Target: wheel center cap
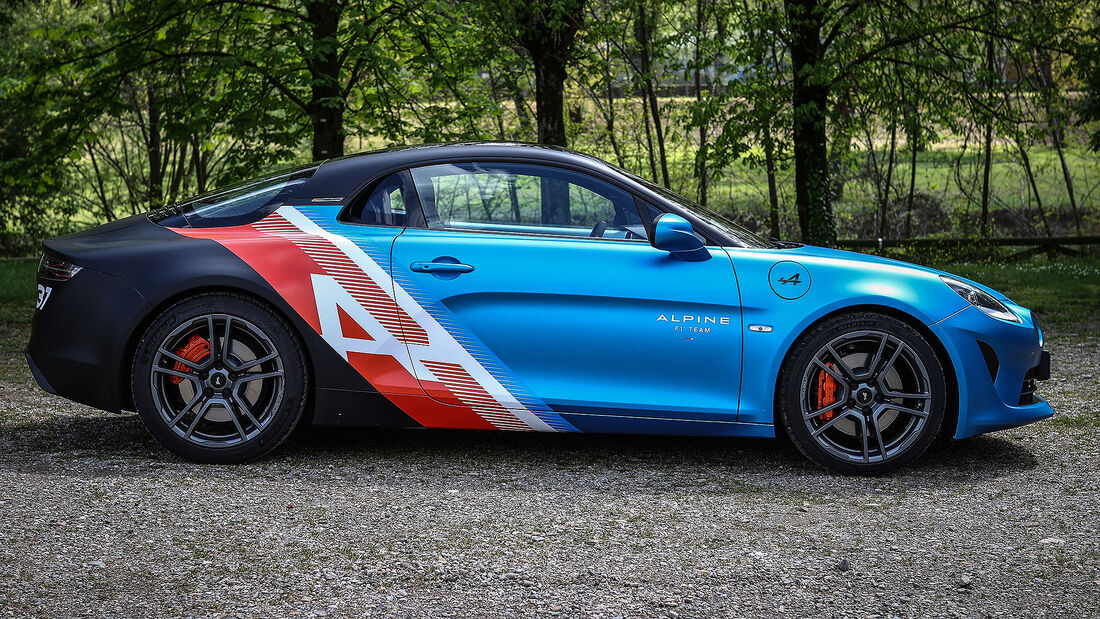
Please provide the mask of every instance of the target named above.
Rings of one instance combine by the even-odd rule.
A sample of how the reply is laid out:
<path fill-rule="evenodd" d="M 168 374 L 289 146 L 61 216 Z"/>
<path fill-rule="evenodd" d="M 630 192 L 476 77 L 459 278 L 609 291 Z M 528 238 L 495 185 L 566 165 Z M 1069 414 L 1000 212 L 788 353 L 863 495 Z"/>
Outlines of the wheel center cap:
<path fill-rule="evenodd" d="M 857 402 L 864 405 L 868 404 L 873 400 L 873 395 L 870 389 L 864 388 L 857 391 L 855 395 Z"/>
<path fill-rule="evenodd" d="M 210 374 L 207 383 L 213 388 L 219 390 L 224 389 L 229 383 L 228 374 L 223 370 L 216 370 Z"/>

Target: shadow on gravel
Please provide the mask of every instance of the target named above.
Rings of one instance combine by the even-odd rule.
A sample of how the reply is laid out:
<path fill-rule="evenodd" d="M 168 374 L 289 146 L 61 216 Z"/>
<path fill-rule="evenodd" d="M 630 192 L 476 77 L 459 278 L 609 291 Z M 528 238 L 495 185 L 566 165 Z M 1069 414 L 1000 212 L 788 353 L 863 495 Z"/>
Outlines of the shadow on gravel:
<path fill-rule="evenodd" d="M 452 485 L 475 476 L 483 484 L 550 489 L 583 486 L 621 491 L 689 491 L 700 494 L 776 489 L 841 494 L 864 494 L 873 489 L 946 488 L 969 485 L 1034 468 L 1038 463 L 1034 455 L 1018 442 L 993 436 L 936 444 L 919 462 L 885 478 L 838 477 L 806 461 L 788 441 L 670 436 L 578 434 L 548 434 L 446 430 L 419 430 L 302 428 L 273 454 L 258 462 L 239 466 L 204 466 L 212 474 L 231 476 L 266 476 L 274 473 L 326 480 L 336 471 L 342 479 L 377 485 Z M 0 471 L 82 476 L 194 474 L 197 467 L 179 460 L 150 438 L 134 413 L 121 416 L 94 413 L 16 424 L 0 429 Z"/>
<path fill-rule="evenodd" d="M 526 484 L 552 490 L 564 479 L 573 487 L 588 480 L 593 488 L 695 491 L 700 493 L 775 488 L 841 493 L 864 493 L 876 487 L 913 488 L 962 486 L 1035 468 L 1039 462 L 1027 448 L 1013 440 L 992 436 L 935 444 L 919 462 L 885 478 L 844 478 L 829 473 L 807 462 L 788 441 L 759 439 L 517 433 L 438 430 L 351 429 L 310 427 L 299 430 L 275 453 L 255 463 L 233 467 L 206 467 L 213 473 L 248 476 L 258 471 L 324 477 L 335 469 L 371 484 L 408 484 L 410 476 L 422 483 L 454 483 L 456 477 L 477 476 L 484 480 Z M 118 475 L 121 467 L 127 475 L 161 474 L 176 469 L 182 474 L 193 474 L 196 466 L 178 460 L 149 437 L 135 415 L 76 415 L 0 428 L 0 470 L 68 474 L 92 477 L 102 474 Z"/>

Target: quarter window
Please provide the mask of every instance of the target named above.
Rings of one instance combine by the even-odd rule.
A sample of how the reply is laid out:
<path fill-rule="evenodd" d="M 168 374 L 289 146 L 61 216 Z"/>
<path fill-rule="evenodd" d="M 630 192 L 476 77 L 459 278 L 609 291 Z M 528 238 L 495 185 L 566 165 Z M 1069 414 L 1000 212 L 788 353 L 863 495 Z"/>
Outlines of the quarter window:
<path fill-rule="evenodd" d="M 406 173 L 398 172 L 387 177 L 375 185 L 370 191 L 353 202 L 347 211 L 346 218 L 353 223 L 388 226 L 405 226 L 411 224 L 407 203 L 412 188 L 408 186 Z"/>
<path fill-rule="evenodd" d="M 646 238 L 645 227 L 639 215 L 632 195 L 611 185 L 581 173 L 544 165 L 477 163 L 435 165 L 413 169 L 412 176 L 429 227 L 490 232 L 639 240 Z"/>

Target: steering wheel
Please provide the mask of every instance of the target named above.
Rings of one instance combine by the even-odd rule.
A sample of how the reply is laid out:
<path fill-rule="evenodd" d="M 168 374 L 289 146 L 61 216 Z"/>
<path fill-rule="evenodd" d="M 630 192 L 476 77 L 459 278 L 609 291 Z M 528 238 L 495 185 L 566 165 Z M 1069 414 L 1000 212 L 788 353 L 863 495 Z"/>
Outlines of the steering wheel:
<path fill-rule="evenodd" d="M 591 232 L 589 237 L 602 237 L 608 225 L 606 221 L 602 220 L 597 222 Z"/>

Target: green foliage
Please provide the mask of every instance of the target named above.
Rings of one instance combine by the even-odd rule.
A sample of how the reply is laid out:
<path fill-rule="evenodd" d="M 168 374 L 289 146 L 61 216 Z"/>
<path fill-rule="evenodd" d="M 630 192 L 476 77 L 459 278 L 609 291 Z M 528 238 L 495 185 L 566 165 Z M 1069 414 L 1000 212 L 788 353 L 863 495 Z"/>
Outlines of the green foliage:
<path fill-rule="evenodd" d="M 997 233 L 1040 234 L 1091 233 L 1100 221 L 1100 175 L 1082 144 L 1100 148 L 1100 35 L 1096 0 L 888 1 L 792 0 L 481 0 L 472 3 L 449 0 L 101 0 L 62 4 L 33 0 L 0 0 L 0 33 L 9 44 L 0 61 L 0 252 L 31 253 L 40 238 L 159 206 L 288 164 L 382 146 L 471 139 L 548 140 L 590 152 L 726 212 L 766 233 L 829 243 L 834 237 Z"/>

